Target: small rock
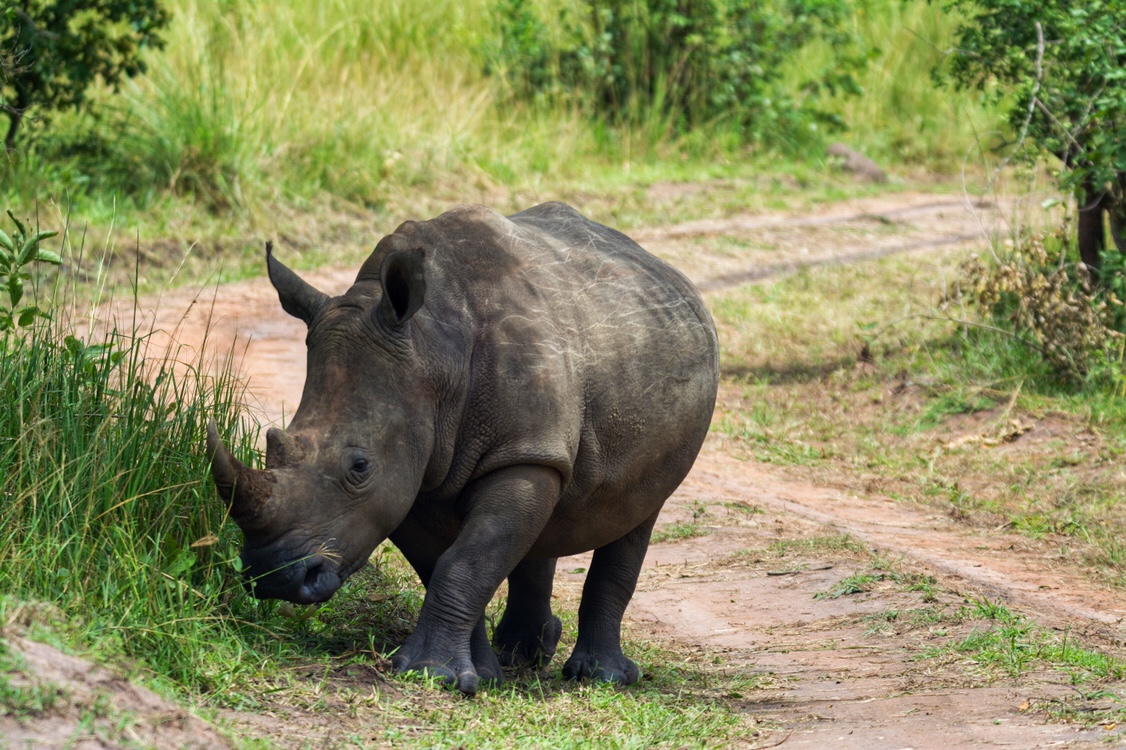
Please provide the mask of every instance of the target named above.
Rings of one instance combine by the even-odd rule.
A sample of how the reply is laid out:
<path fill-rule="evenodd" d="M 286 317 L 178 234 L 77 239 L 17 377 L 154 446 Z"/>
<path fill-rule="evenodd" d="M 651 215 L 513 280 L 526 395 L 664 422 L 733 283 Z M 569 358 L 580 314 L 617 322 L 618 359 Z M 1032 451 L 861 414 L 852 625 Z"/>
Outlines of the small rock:
<path fill-rule="evenodd" d="M 842 169 L 852 173 L 869 182 L 878 183 L 885 183 L 888 179 L 886 173 L 872 160 L 841 143 L 832 143 L 827 150 L 827 155 L 837 161 Z"/>

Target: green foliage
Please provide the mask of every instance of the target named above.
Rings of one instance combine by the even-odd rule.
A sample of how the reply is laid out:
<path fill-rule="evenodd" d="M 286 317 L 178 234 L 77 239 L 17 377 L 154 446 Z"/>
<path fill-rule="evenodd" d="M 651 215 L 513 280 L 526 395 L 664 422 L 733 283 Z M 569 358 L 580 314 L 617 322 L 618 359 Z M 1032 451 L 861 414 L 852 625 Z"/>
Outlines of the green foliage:
<path fill-rule="evenodd" d="M 841 47 L 819 37 L 787 57 L 780 70 L 763 62 L 790 30 L 788 26 L 746 54 L 764 69 L 746 81 L 748 106 L 720 112 L 711 120 L 677 120 L 662 106 L 598 115 L 592 94 L 561 89 L 560 56 L 577 45 L 596 49 L 578 0 L 550 6 L 543 0 L 523 0 L 525 31 L 502 37 L 495 0 L 406 3 L 399 0 L 336 0 L 332 3 L 163 0 L 171 16 L 161 54 L 147 54 L 148 72 L 122 81 L 120 96 L 98 86 L 88 91 L 88 106 L 55 115 L 46 131 L 25 121 L 17 159 L 0 160 L 0 201 L 28 207 L 59 202 L 98 227 L 122 217 L 143 222 L 141 237 L 252 236 L 284 215 L 295 218 L 313 212 L 324 222 L 323 207 L 395 214 L 433 209 L 432 195 L 466 201 L 474 192 L 503 187 L 513 210 L 526 195 L 609 195 L 622 222 L 665 220 L 665 208 L 637 198 L 641 185 L 670 181 L 731 179 L 743 187 L 715 212 L 741 211 L 746 201 L 784 203 L 796 182 L 840 190 L 821 179 L 817 149 L 800 150 L 812 163 L 799 166 L 749 156 L 737 116 L 765 106 L 763 117 L 749 122 L 767 144 L 806 143 L 831 126 L 813 117 L 787 133 L 787 103 L 832 114 L 823 120 L 865 124 L 851 133 L 849 142 L 883 163 L 925 163 L 928 169 L 949 171 L 993 123 L 974 96 L 949 90 L 936 93 L 928 74 L 931 58 L 949 45 L 955 19 L 919 0 L 849 0 L 857 14 L 845 23 L 883 50 L 863 76 L 864 98 L 817 83 L 838 72 Z M 526 70 L 543 72 L 529 98 L 512 89 Z M 749 186 L 765 174 L 779 175 L 769 190 Z M 699 70 L 733 62 L 689 57 Z M 487 53 L 492 76 L 482 75 L 482 49 Z M 524 66 L 520 50 L 527 50 L 533 66 Z M 683 136 L 680 125 L 698 128 Z"/>
<path fill-rule="evenodd" d="M 850 20 L 859 36 L 878 50 L 864 69 L 856 74 L 864 96 L 851 96 L 843 92 L 822 98 L 821 104 L 851 127 L 844 137 L 849 145 L 882 164 L 920 164 L 930 172 L 952 174 L 959 171 L 982 133 L 995 133 L 1002 122 L 997 106 L 984 101 L 976 91 L 958 91 L 950 87 L 936 89 L 931 70 L 945 61 L 962 17 L 928 0 L 855 0 L 855 14 Z M 833 64 L 836 56 L 831 44 L 814 42 L 787 65 L 785 87 L 793 88 L 814 71 Z"/>
<path fill-rule="evenodd" d="M 949 0 L 948 6 L 966 14 L 946 72 L 958 87 L 980 89 L 996 102 L 1011 101 L 1008 119 L 1017 143 L 1023 157 L 1046 152 L 1055 156 L 1065 167 L 1060 176 L 1061 186 L 1075 194 L 1088 216 L 1080 215 L 1080 247 L 1085 263 L 1097 268 L 1103 246 L 1102 211 L 1109 210 L 1117 240 L 1126 224 L 1126 4 L 1116 0 Z M 1085 218 L 1090 220 L 1091 237 L 1084 230 Z M 1126 242 L 1119 247 L 1126 253 Z"/>
<path fill-rule="evenodd" d="M 24 296 L 26 282 L 31 279 L 31 274 L 24 268 L 33 263 L 45 263 L 58 266 L 63 261 L 59 255 L 41 247 L 41 240 L 58 235 L 56 231 L 30 232 L 9 210 L 8 214 L 17 228 L 11 236 L 0 228 L 0 284 L 8 298 L 7 306 L 0 304 L 0 333 L 18 326 L 28 326 L 37 318 L 48 317 L 48 313 L 33 304 L 17 309 Z"/>
<path fill-rule="evenodd" d="M 588 112 L 615 124 L 657 124 L 664 134 L 681 134 L 706 126 L 733 129 L 742 140 L 796 146 L 816 138 L 822 126 L 838 130 L 843 123 L 819 106 L 821 95 L 839 92 L 860 93 L 854 76 L 869 54 L 846 23 L 853 9 L 852 0 L 783 0 L 761 3 L 744 0 L 647 0 L 627 3 L 595 0 L 549 24 L 524 0 L 503 0 L 498 10 L 499 42 L 486 51 L 487 70 L 504 78 L 517 98 L 525 100 L 560 94 L 578 101 Z M 812 71 L 793 89 L 782 86 L 784 64 L 814 40 L 826 41 L 836 54 L 832 62 Z"/>
<path fill-rule="evenodd" d="M 10 123 L 5 146 L 11 151 L 22 118 L 30 111 L 45 116 L 51 112 L 79 106 L 85 101 L 88 88 L 98 81 L 107 86 L 117 87 L 123 79 L 145 71 L 142 50 L 163 46 L 158 32 L 169 22 L 169 15 L 158 0 L 24 0 L 15 4 L 10 14 L 0 15 L 0 50 L 6 50 L 16 64 L 5 66 L 5 75 L 0 78 L 0 110 L 8 115 Z"/>

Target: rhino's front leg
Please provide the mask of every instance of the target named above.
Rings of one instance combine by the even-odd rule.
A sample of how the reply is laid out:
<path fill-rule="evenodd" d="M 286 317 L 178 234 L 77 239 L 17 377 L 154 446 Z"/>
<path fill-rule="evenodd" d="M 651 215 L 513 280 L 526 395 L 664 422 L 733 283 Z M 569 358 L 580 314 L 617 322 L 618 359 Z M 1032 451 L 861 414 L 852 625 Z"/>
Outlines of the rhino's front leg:
<path fill-rule="evenodd" d="M 449 546 L 428 531 L 413 518 L 409 516 L 390 537 L 391 541 L 399 548 L 418 575 L 425 588 L 429 588 L 432 575 L 438 560 Z M 502 683 L 503 679 L 500 661 L 490 645 L 486 631 L 485 620 L 483 615 L 472 632 L 470 648 L 471 658 L 480 681 Z"/>
<path fill-rule="evenodd" d="M 479 649 L 484 637 L 483 615 L 487 604 L 503 580 L 523 558 L 543 529 L 559 497 L 561 477 L 553 468 L 527 465 L 511 467 L 497 471 L 475 482 L 463 492 L 458 502 L 465 512 L 457 539 L 438 559 L 433 568 L 416 628 L 391 661 L 398 671 L 420 670 L 438 676 L 468 695 L 476 692 L 480 679 L 474 663 L 474 645 Z"/>

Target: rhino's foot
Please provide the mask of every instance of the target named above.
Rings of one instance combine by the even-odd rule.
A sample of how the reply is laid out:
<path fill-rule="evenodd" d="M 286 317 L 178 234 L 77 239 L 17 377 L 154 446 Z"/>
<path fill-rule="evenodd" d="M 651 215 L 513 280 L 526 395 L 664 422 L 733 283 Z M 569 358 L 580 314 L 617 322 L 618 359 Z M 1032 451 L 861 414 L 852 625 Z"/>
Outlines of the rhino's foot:
<path fill-rule="evenodd" d="M 634 662 L 626 657 L 619 651 L 609 651 L 597 653 L 576 650 L 563 666 L 563 676 L 568 679 L 589 679 L 626 685 L 635 684 L 640 678 L 640 670 Z"/>
<path fill-rule="evenodd" d="M 400 651 L 391 658 L 393 668 L 399 673 L 418 672 L 437 679 L 447 687 L 454 688 L 466 695 L 474 695 L 483 684 L 500 684 L 503 680 L 500 665 L 494 654 L 490 663 L 483 663 L 479 665 L 468 659 L 437 659 L 424 656 L 415 659 Z"/>
<path fill-rule="evenodd" d="M 500 661 L 506 667 L 522 667 L 531 666 L 537 668 L 545 667 L 554 656 L 562 631 L 562 624 L 558 617 L 552 615 L 548 621 L 533 625 L 515 622 L 506 616 L 498 625 L 494 633 L 493 641 L 499 653 Z"/>
<path fill-rule="evenodd" d="M 489 642 L 486 633 L 483 619 L 474 631 L 471 642 L 472 661 L 481 681 L 498 685 L 503 682 L 503 677 L 501 663 Z"/>
<path fill-rule="evenodd" d="M 470 661 L 460 663 L 448 661 L 441 662 L 424 659 L 411 659 L 403 654 L 396 654 L 392 659 L 392 666 L 398 672 L 419 672 L 428 676 L 435 678 L 448 687 L 456 687 L 462 694 L 473 695 L 477 692 L 481 680 Z"/>
<path fill-rule="evenodd" d="M 501 683 L 503 679 L 500 662 L 488 643 L 483 620 L 473 629 L 468 650 L 455 647 L 440 638 L 427 638 L 416 630 L 392 657 L 392 666 L 398 672 L 417 671 L 438 679 L 448 687 L 454 687 L 464 694 L 473 695 L 483 683 Z"/>

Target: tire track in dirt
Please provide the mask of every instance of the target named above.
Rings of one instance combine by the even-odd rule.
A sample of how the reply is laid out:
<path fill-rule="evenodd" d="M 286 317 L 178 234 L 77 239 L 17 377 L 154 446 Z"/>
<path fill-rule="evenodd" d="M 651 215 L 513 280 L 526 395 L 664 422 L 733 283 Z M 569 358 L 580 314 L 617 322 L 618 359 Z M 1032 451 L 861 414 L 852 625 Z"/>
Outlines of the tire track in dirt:
<path fill-rule="evenodd" d="M 1120 592 L 1098 587 L 1054 561 L 1050 545 L 1014 535 L 969 529 L 932 511 L 879 497 L 861 497 L 777 477 L 757 463 L 737 459 L 721 437 L 713 433 L 692 473 L 668 504 L 657 531 L 696 516 L 704 505 L 706 537 L 652 546 L 639 587 L 626 617 L 654 637 L 689 643 L 717 654 L 732 668 L 770 676 L 775 685 L 747 701 L 746 710 L 780 728 L 764 733 L 763 744 L 785 737 L 784 747 L 837 748 L 929 747 L 970 748 L 998 745 L 1024 748 L 1076 746 L 1108 741 L 1108 731 L 1047 722 L 1045 716 L 1028 708 L 1073 700 L 1077 694 L 1065 674 L 1037 674 L 1018 681 L 990 683 L 961 664 L 917 659 L 922 651 L 938 644 L 930 629 L 885 635 L 878 632 L 888 613 L 926 612 L 929 608 L 956 609 L 964 600 L 996 599 L 1042 623 L 1112 649 L 1122 642 L 1126 601 Z M 861 595 L 826 597 L 845 577 L 866 571 L 868 563 L 830 549 L 813 549 L 795 561 L 776 561 L 767 550 L 778 543 L 829 537 L 843 533 L 884 557 L 937 578 L 937 602 L 900 587 L 882 587 Z M 732 506 L 755 508 L 753 521 Z"/>
<path fill-rule="evenodd" d="M 705 510 L 709 535 L 652 546 L 628 619 L 631 630 L 719 654 L 732 667 L 768 676 L 772 686 L 747 698 L 745 709 L 766 722 L 763 735 L 747 742 L 799 747 L 979 747 L 994 744 L 1022 747 L 1060 746 L 1106 739 L 1105 731 L 1080 732 L 1020 708 L 1031 700 L 1064 700 L 1072 690 L 1054 675 L 1036 679 L 1028 688 L 979 684 L 962 669 L 934 667 L 914 660 L 926 639 L 913 633 L 872 639 L 869 619 L 889 610 L 919 608 L 921 595 L 892 589 L 868 596 L 814 599 L 858 567 L 856 560 L 832 551 L 810 552 L 801 569 L 777 576 L 752 555 L 776 541 L 841 531 L 937 576 L 949 602 L 961 594 L 994 598 L 1109 645 L 1121 642 L 1126 602 L 1120 592 L 1101 589 L 1055 565 L 1047 550 L 1017 536 L 972 531 L 928 511 L 876 497 L 860 498 L 779 477 L 760 465 L 739 460 L 732 449 L 713 434 L 688 478 L 666 506 L 659 528 Z M 963 201 L 912 193 L 848 201 L 815 216 L 761 216 L 697 222 L 631 233 L 647 248 L 680 268 L 707 290 L 721 289 L 817 265 L 853 263 L 894 254 L 955 247 L 984 238 L 1001 224 Z M 305 377 L 304 324 L 283 314 L 266 277 L 203 291 L 178 290 L 146 305 L 144 325 L 157 331 L 150 345 L 169 347 L 188 363 L 234 351 L 239 370 L 247 380 L 252 413 L 265 424 L 278 424 L 297 407 Z M 307 273 L 304 278 L 327 293 L 340 294 L 351 284 L 355 268 Z M 575 595 L 582 581 L 583 556 L 559 564 L 558 588 L 561 596 Z M 736 237 L 743 245 L 737 253 L 706 245 L 715 238 Z"/>
<path fill-rule="evenodd" d="M 900 244 L 874 250 L 848 252 L 805 261 L 793 261 L 774 263 L 741 272 L 735 272 L 712 278 L 701 280 L 697 285 L 701 292 L 712 292 L 770 278 L 821 266 L 848 265 L 903 254 L 944 247 L 960 245 L 981 239 L 980 232 L 951 235 L 928 240 L 922 240 Z"/>

